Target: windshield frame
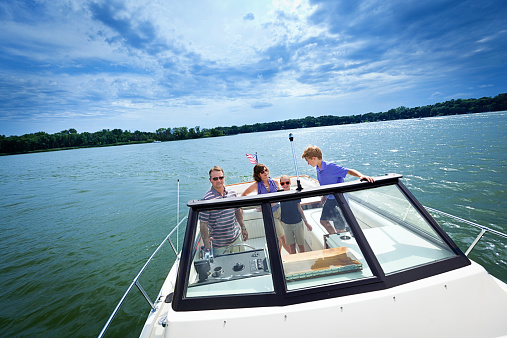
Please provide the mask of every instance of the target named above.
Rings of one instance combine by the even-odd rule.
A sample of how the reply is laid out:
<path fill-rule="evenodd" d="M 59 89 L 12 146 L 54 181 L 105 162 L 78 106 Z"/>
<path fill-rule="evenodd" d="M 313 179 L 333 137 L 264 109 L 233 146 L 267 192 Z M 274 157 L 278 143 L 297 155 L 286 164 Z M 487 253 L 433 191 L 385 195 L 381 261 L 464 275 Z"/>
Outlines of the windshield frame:
<path fill-rule="evenodd" d="M 374 183 L 356 181 L 305 189 L 301 191 L 293 190 L 267 194 L 222 199 L 209 201 L 195 200 L 188 202 L 189 212 L 187 227 L 180 261 L 178 274 L 171 305 L 175 311 L 188 311 L 255 307 L 262 306 L 283 306 L 386 289 L 464 267 L 471 264 L 469 260 L 414 196 L 410 192 L 401 181 L 402 175 L 390 174 L 382 177 L 376 177 Z M 347 222 L 355 232 L 355 238 L 374 276 L 360 279 L 293 290 L 287 290 L 281 257 L 278 253 L 278 245 L 271 206 L 271 202 L 331 194 L 335 196 Z M 266 237 L 266 244 L 270 259 L 270 266 L 274 290 L 270 292 L 249 294 L 214 296 L 193 298 L 185 297 L 185 292 L 192 261 L 192 253 L 198 227 L 198 215 L 199 211 L 221 208 L 239 208 L 261 204 Z M 349 192 L 380 187 L 395 184 L 403 195 L 433 229 L 455 255 L 451 257 L 386 275 L 358 223 L 343 194 Z"/>

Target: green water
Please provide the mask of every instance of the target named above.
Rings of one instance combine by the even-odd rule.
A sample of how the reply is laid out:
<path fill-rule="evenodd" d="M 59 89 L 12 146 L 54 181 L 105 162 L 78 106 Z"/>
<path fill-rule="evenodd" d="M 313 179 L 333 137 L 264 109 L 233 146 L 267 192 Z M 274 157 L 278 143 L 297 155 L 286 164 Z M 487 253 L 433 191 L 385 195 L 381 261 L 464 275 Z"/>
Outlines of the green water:
<path fill-rule="evenodd" d="M 300 156 L 306 145 L 315 144 L 322 148 L 325 159 L 373 176 L 395 173 L 404 175 L 403 182 L 423 204 L 501 231 L 506 232 L 507 112 L 501 112 L 415 120 L 407 120 L 248 134 L 217 138 L 103 148 L 83 149 L 0 157 L 0 282 L 0 336 L 96 336 L 137 272 L 176 222 L 178 178 L 180 182 L 180 219 L 186 215 L 185 205 L 188 200 L 200 198 L 209 188 L 208 171 L 214 164 L 225 168 L 227 183 L 251 180 L 252 166 L 244 154 L 257 152 L 260 161 L 268 166 L 272 175 L 295 174 L 289 132 L 294 133 L 294 145 L 300 174 L 316 177 L 315 172 Z M 485 267 L 494 275 L 507 282 L 507 246 L 505 240 L 487 234 L 470 256 Z M 138 292 L 133 292 L 108 333 L 112 336 L 137 336 L 150 308 Z M 161 258 L 155 260 L 140 283 L 154 298 L 172 262 Z M 436 218 L 463 251 L 479 232 L 455 221 Z M 169 245 L 161 255 L 170 251 Z"/>

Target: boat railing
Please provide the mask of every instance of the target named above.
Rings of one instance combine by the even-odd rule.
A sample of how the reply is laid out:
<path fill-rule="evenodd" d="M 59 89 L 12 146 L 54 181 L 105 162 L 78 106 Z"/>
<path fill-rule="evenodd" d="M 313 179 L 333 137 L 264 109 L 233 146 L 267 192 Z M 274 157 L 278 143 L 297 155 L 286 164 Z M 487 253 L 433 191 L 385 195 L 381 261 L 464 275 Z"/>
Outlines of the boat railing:
<path fill-rule="evenodd" d="M 99 338 L 103 336 L 122 305 L 127 296 L 135 285 L 141 293 L 149 304 L 153 311 L 156 309 L 155 304 L 150 298 L 139 282 L 141 276 L 154 257 L 164 245 L 167 241 L 171 246 L 176 255 L 176 265 L 179 261 L 178 253 L 179 249 L 179 226 L 189 217 L 185 216 L 171 231 L 164 239 L 146 262 L 127 289 L 123 296 L 119 302 L 98 336 Z M 176 232 L 176 248 L 170 237 Z"/>
<path fill-rule="evenodd" d="M 448 217 L 462 222 L 473 226 L 482 230 L 474 240 L 465 253 L 466 257 L 471 252 L 487 231 L 488 232 L 497 235 L 501 237 L 507 238 L 507 234 L 501 232 L 487 227 L 470 221 L 464 219 L 438 210 L 424 206 L 428 211 Z"/>

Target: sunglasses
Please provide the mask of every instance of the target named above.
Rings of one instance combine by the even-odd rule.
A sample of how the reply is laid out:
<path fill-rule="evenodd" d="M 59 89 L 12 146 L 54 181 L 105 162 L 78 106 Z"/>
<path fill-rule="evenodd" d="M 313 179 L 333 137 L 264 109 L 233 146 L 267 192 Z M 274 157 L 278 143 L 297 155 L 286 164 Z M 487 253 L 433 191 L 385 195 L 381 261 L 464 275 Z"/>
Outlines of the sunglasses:
<path fill-rule="evenodd" d="M 215 181 L 220 180 L 218 179 L 223 180 L 224 178 L 224 176 L 219 176 L 221 177 L 212 177 L 211 179 Z"/>
<path fill-rule="evenodd" d="M 280 183 L 282 186 L 286 184 L 289 186 L 290 186 L 290 182 L 280 182 Z"/>

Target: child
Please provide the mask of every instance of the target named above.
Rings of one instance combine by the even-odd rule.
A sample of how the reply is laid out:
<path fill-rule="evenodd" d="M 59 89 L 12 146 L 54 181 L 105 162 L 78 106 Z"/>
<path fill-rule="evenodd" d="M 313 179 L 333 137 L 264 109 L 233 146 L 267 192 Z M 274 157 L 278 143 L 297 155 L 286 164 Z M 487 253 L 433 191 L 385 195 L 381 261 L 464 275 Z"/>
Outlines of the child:
<path fill-rule="evenodd" d="M 309 165 L 316 168 L 317 174 L 317 178 L 321 186 L 324 185 L 340 183 L 344 182 L 344 179 L 347 174 L 358 177 L 363 180 L 373 183 L 374 181 L 373 177 L 366 176 L 356 170 L 345 168 L 333 163 L 327 162 L 322 160 L 322 151 L 316 146 L 310 146 L 305 149 L 302 155 Z M 337 202 L 332 194 L 321 198 L 324 205 L 321 216 L 320 222 L 325 227 L 329 234 L 345 232 L 345 223 L 341 216 Z M 335 227 L 331 226 L 330 221 L 333 221 Z"/>
<path fill-rule="evenodd" d="M 296 243 L 298 246 L 300 253 L 305 252 L 303 221 L 309 231 L 312 231 L 312 227 L 307 221 L 300 204 L 301 200 L 296 200 L 281 202 L 281 220 L 283 225 L 285 236 L 285 242 L 290 248 L 289 254 L 296 254 Z M 280 178 L 280 184 L 284 191 L 289 191 L 291 183 L 289 175 L 282 175 Z"/>

